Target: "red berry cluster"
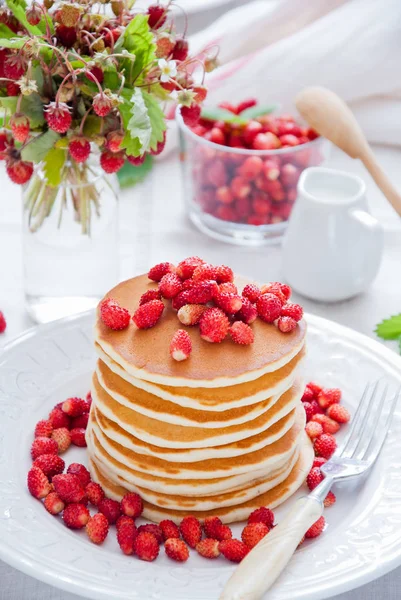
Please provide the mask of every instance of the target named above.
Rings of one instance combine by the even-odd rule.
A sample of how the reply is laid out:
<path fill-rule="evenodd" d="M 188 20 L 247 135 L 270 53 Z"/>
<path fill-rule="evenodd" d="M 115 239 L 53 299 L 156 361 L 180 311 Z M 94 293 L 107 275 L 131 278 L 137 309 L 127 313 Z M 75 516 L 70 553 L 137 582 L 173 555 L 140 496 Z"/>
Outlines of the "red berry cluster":
<path fill-rule="evenodd" d="M 230 267 L 213 265 L 196 256 L 184 259 L 176 266 L 168 262 L 160 263 L 151 268 L 147 277 L 158 284 L 158 289 L 149 290 L 140 297 L 139 306 L 131 318 L 139 329 L 147 329 L 155 326 L 162 316 L 165 306 L 162 299 L 170 300 L 180 322 L 186 326 L 199 326 L 200 338 L 211 343 L 220 343 L 229 335 L 236 344 L 249 345 L 254 342 L 254 332 L 250 326 L 258 317 L 266 323 L 275 323 L 281 332 L 286 333 L 293 331 L 303 316 L 303 310 L 300 305 L 289 302 L 291 288 L 287 285 L 276 282 L 259 287 L 253 284 L 247 284 L 240 295 L 234 283 L 234 274 Z M 104 324 L 113 330 L 124 329 L 130 324 L 130 313 L 113 299 L 107 298 L 100 304 L 100 316 Z M 192 348 L 191 338 L 186 330 L 180 328 L 174 335 L 170 344 L 170 354 L 177 361 L 185 360 L 190 355 Z"/>
<path fill-rule="evenodd" d="M 309 166 L 321 164 L 323 158 L 316 144 L 301 147 L 319 137 L 314 130 L 303 127 L 296 122 L 293 116 L 284 114 L 280 116 L 266 115 L 251 119 L 245 124 L 240 124 L 202 119 L 191 129 L 198 135 L 209 141 L 221 146 L 254 151 L 254 155 L 248 152 L 238 153 L 200 144 L 194 150 L 192 170 L 195 202 L 207 213 L 226 221 L 258 226 L 278 223 L 288 220 L 297 195 L 296 186 L 302 170 Z M 226 103 L 221 106 L 238 115 L 256 101 L 252 100 L 242 103 L 236 107 Z"/>
<path fill-rule="evenodd" d="M 0 311 L 0 335 L 2 332 L 3 334 L 6 329 L 7 325 L 6 320 L 2 311 Z"/>

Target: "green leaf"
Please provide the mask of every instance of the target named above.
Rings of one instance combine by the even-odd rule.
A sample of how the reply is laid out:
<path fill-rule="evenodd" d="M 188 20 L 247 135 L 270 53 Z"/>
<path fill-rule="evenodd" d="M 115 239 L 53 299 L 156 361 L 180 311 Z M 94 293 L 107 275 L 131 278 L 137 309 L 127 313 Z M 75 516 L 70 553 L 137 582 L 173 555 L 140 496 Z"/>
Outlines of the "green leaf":
<path fill-rule="evenodd" d="M 52 148 L 46 155 L 44 159 L 44 171 L 46 180 L 49 186 L 54 187 L 59 186 L 62 180 L 63 174 L 63 169 L 66 159 L 67 153 L 65 150 L 57 148 Z"/>
<path fill-rule="evenodd" d="M 246 124 L 248 120 L 243 119 L 239 116 L 225 109 L 217 107 L 214 108 L 210 107 L 204 107 L 201 112 L 201 118 L 214 121 L 223 121 L 229 123 L 242 124 Z"/>
<path fill-rule="evenodd" d="M 152 94 L 144 91 L 142 93 L 144 100 L 148 113 L 151 124 L 151 130 L 150 149 L 156 149 L 157 143 L 163 141 L 163 133 L 166 129 L 166 125 L 165 118 L 164 114 L 159 104 Z"/>
<path fill-rule="evenodd" d="M 117 175 L 119 182 L 121 188 L 127 188 L 136 184 L 142 181 L 150 171 L 153 165 L 153 156 L 147 153 L 145 160 L 141 165 L 135 166 L 126 161 L 123 167 L 118 171 Z"/>
<path fill-rule="evenodd" d="M 376 334 L 383 339 L 388 340 L 395 340 L 401 336 L 401 313 L 384 320 L 376 326 Z"/>
<path fill-rule="evenodd" d="M 90 138 L 91 137 L 100 133 L 102 125 L 102 118 L 94 115 L 89 115 L 86 119 L 84 124 L 83 131 L 84 135 Z"/>
<path fill-rule="evenodd" d="M 278 109 L 278 105 L 261 106 L 256 105 L 245 110 L 240 113 L 239 117 L 248 121 L 256 118 L 262 116 L 269 114 Z"/>
<path fill-rule="evenodd" d="M 36 81 L 38 89 L 38 93 L 41 94 L 43 93 L 43 83 L 44 85 L 43 68 L 39 65 L 37 63 L 37 65 L 33 67 L 32 74 L 33 79 Z"/>
<path fill-rule="evenodd" d="M 46 156 L 56 143 L 60 137 L 59 134 L 49 129 L 48 131 L 34 138 L 23 148 L 21 153 L 23 160 L 29 161 L 37 163 L 41 162 Z"/>
<path fill-rule="evenodd" d="M 1 28 L 0 33 L 1 37 L 0 42 L 0 47 L 7 48 L 13 48 L 20 49 L 25 43 L 29 38 L 27 37 L 16 37 L 14 33 L 9 30 L 5 25 L 1 24 L 1 27 L 11 32 L 11 36 L 6 36 Z"/>
<path fill-rule="evenodd" d="M 8 28 L 5 24 L 1 23 L 0 24 L 0 45 L 3 46 L 3 42 L 11 38 L 15 38 L 15 33 Z"/>
<path fill-rule="evenodd" d="M 129 72 L 133 81 L 135 80 L 145 67 L 155 59 L 155 47 L 153 34 L 150 30 L 148 23 L 148 15 L 138 14 L 131 20 L 125 31 L 122 44 L 125 49 L 135 55 L 135 61 L 132 68 Z"/>
<path fill-rule="evenodd" d="M 42 34 L 47 34 L 47 30 L 46 21 L 48 26 L 51 33 L 54 34 L 55 30 L 53 22 L 49 15 L 45 15 L 47 16 L 45 18 L 44 16 L 38 24 L 37 27 L 41 30 Z"/>
<path fill-rule="evenodd" d="M 28 96 L 23 96 L 21 104 L 21 112 L 27 116 L 30 120 L 32 130 L 44 125 L 45 121 L 43 110 L 43 103 L 41 98 L 38 93 L 34 93 Z"/>
<path fill-rule="evenodd" d="M 25 11 L 25 7 L 21 6 L 21 4 L 14 0 L 6 0 L 6 4 L 16 18 L 31 34 L 36 36 L 40 36 L 42 32 L 39 27 L 30 25 L 26 17 Z"/>
<path fill-rule="evenodd" d="M 151 138 L 152 134 L 152 127 L 146 104 L 140 88 L 135 88 L 130 100 L 131 106 L 129 112 L 131 116 L 125 126 L 126 133 L 123 142 L 122 147 L 126 149 L 127 154 L 136 156 L 142 154 L 150 149 Z M 123 105 L 127 105 L 126 100 Z"/>
<path fill-rule="evenodd" d="M 118 76 L 116 71 L 105 71 L 104 74 L 104 81 L 103 86 L 104 88 L 108 88 L 111 90 L 115 90 L 119 87 L 120 83 L 120 80 Z"/>
<path fill-rule="evenodd" d="M 5 109 L 12 113 L 15 113 L 16 111 L 17 102 L 18 98 L 14 96 L 10 97 L 0 97 L 0 106 Z"/>

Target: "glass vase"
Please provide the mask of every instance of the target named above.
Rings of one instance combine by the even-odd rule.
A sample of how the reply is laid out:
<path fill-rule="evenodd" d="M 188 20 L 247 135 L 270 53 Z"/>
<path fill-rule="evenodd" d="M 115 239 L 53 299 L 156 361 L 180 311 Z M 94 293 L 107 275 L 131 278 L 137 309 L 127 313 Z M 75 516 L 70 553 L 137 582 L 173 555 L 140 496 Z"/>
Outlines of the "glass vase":
<path fill-rule="evenodd" d="M 23 261 L 25 302 L 28 313 L 37 323 L 44 323 L 95 307 L 99 300 L 118 280 L 118 226 L 117 179 L 104 173 L 98 165 L 88 162 L 81 164 L 70 162 L 65 165 L 60 183 L 56 188 L 47 185 L 42 168 L 38 168 L 23 191 Z"/>

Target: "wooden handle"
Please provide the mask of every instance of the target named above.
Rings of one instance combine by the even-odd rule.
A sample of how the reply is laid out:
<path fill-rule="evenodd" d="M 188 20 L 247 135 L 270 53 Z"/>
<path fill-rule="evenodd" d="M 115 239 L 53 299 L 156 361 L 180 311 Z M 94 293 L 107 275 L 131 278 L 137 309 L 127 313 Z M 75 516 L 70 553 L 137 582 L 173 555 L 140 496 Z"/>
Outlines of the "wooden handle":
<path fill-rule="evenodd" d="M 289 513 L 270 533 L 265 536 L 245 558 L 235 571 L 226 585 L 219 600 L 260 600 L 265 592 L 273 584 L 290 560 L 306 531 L 316 522 L 323 512 L 323 504 L 314 498 L 302 497 L 295 504 L 293 508 Z"/>
<path fill-rule="evenodd" d="M 365 166 L 380 189 L 391 204 L 396 212 L 401 216 L 401 195 L 394 187 L 378 163 L 373 152 L 369 146 L 367 146 L 360 158 Z"/>

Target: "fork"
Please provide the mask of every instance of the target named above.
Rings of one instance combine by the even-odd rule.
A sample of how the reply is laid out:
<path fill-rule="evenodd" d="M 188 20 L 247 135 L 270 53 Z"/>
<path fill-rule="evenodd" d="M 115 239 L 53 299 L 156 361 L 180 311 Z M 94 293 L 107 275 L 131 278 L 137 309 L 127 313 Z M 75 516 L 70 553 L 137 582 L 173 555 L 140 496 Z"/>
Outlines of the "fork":
<path fill-rule="evenodd" d="M 366 386 L 348 433 L 341 447 L 337 449 L 332 458 L 320 468 L 325 478 L 310 494 L 299 499 L 293 508 L 279 524 L 252 549 L 237 568 L 229 580 L 220 596 L 220 600 L 260 600 L 264 592 L 269 589 L 289 562 L 305 533 L 322 515 L 324 506 L 323 502 L 333 483 L 358 477 L 368 472 L 375 462 L 384 444 L 398 400 L 401 394 L 401 389 L 394 395 L 388 411 L 384 410 L 388 396 L 388 386 L 381 387 L 380 381 Z"/>

